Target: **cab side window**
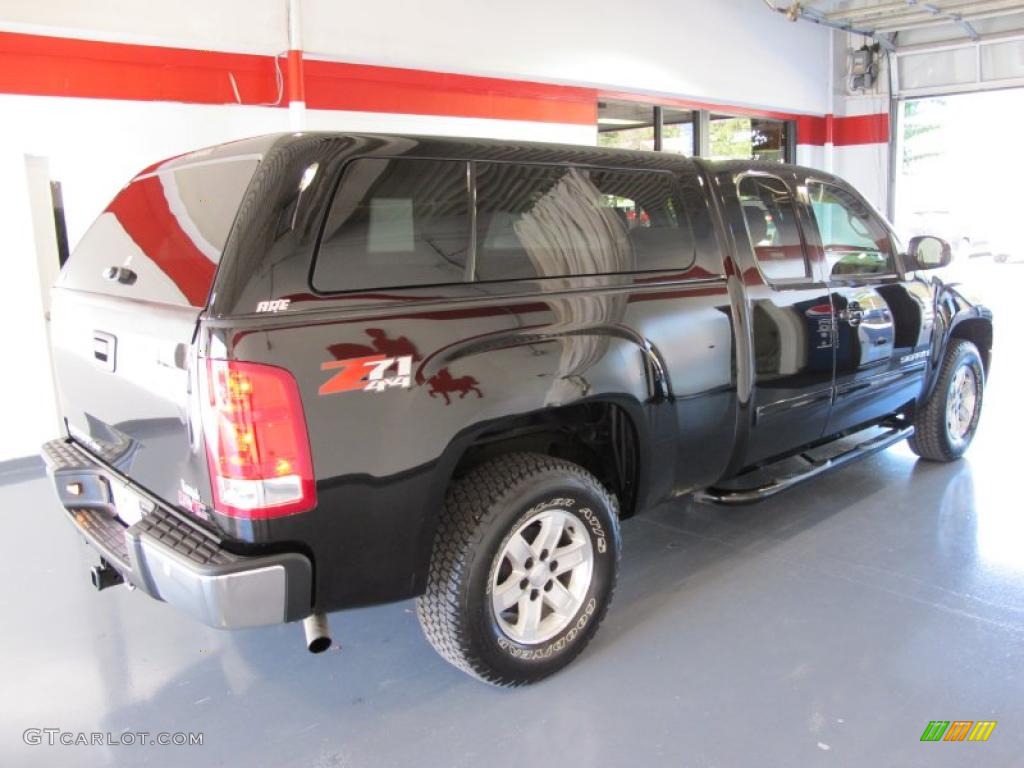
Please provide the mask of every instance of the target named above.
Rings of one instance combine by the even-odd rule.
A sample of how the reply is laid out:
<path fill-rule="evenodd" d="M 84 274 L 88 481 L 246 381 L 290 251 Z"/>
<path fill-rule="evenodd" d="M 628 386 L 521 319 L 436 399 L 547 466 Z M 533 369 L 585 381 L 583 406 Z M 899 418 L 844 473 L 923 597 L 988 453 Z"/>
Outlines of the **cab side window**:
<path fill-rule="evenodd" d="M 745 224 L 753 252 L 762 273 L 769 282 L 802 281 L 810 278 L 810 268 L 804 249 L 797 220 L 797 210 L 792 196 L 786 184 L 779 177 L 752 175 L 742 178 L 738 187 L 739 197 Z"/>
<path fill-rule="evenodd" d="M 832 184 L 810 181 L 807 186 L 811 205 L 821 238 L 827 271 L 833 277 L 839 279 L 894 274 L 895 267 L 890 238 L 887 230 L 862 201 L 850 192 Z"/>

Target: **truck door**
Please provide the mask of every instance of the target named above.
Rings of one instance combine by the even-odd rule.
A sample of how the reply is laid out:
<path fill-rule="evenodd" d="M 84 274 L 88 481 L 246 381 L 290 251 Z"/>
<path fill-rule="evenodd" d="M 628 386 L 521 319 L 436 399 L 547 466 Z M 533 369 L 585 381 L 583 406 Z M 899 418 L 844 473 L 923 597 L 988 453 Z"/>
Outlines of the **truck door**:
<path fill-rule="evenodd" d="M 806 189 L 812 221 L 808 234 L 812 249 L 820 250 L 834 309 L 835 393 L 826 433 L 833 434 L 864 424 L 899 410 L 920 392 L 927 347 L 924 330 L 930 323 L 931 310 L 926 290 L 923 294 L 918 285 L 901 280 L 897 272 L 894 242 L 885 223 L 855 191 L 840 183 L 806 179 Z"/>
<path fill-rule="evenodd" d="M 725 211 L 736 247 L 736 253 L 751 310 L 754 363 L 754 389 L 750 430 L 744 463 L 748 464 L 786 453 L 820 438 L 824 432 L 832 398 L 833 358 L 832 309 L 826 284 L 806 247 L 796 197 L 796 176 L 781 169 L 778 174 L 757 171 L 723 174 L 719 177 Z"/>

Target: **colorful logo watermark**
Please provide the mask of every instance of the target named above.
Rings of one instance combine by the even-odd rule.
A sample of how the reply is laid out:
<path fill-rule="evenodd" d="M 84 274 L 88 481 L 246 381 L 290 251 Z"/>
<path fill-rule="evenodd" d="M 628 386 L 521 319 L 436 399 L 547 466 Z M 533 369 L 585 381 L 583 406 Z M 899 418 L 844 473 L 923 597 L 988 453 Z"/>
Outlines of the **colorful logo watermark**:
<path fill-rule="evenodd" d="M 988 741 L 998 721 L 930 721 L 921 737 L 920 741 Z"/>

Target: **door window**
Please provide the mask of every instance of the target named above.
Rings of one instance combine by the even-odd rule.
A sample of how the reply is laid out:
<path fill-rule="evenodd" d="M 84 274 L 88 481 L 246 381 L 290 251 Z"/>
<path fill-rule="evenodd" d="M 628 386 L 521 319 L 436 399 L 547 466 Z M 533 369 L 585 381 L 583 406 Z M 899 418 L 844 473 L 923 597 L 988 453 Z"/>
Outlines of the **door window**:
<path fill-rule="evenodd" d="M 782 180 L 773 176 L 750 175 L 741 179 L 738 190 L 746 228 L 756 260 L 766 280 L 771 282 L 808 280 L 810 276 L 810 269 L 803 246 L 797 221 L 797 210 L 789 190 Z"/>
<path fill-rule="evenodd" d="M 821 237 L 827 270 L 832 277 L 840 279 L 891 274 L 895 272 L 892 248 L 888 230 L 853 193 L 838 186 L 821 182 L 811 181 L 807 186 L 811 204 Z"/>

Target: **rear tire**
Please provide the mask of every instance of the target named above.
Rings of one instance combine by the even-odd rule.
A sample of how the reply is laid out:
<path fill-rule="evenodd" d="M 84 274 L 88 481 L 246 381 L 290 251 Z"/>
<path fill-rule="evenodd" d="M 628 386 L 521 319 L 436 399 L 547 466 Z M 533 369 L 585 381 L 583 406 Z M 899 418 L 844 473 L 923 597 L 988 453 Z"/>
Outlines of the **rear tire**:
<path fill-rule="evenodd" d="M 919 410 L 914 421 L 915 432 L 909 440 L 910 448 L 919 456 L 928 460 L 948 462 L 958 459 L 964 454 L 973 439 L 981 413 L 985 381 L 984 369 L 977 347 L 965 339 L 951 339 L 946 350 L 935 387 L 925 405 Z"/>
<path fill-rule="evenodd" d="M 616 580 L 621 545 L 616 501 L 591 473 L 570 462 L 539 454 L 517 453 L 502 456 L 473 469 L 450 488 L 436 536 L 426 591 L 417 601 L 417 613 L 425 635 L 440 655 L 456 667 L 490 684 L 514 687 L 535 682 L 565 667 L 585 648 L 606 613 Z"/>

